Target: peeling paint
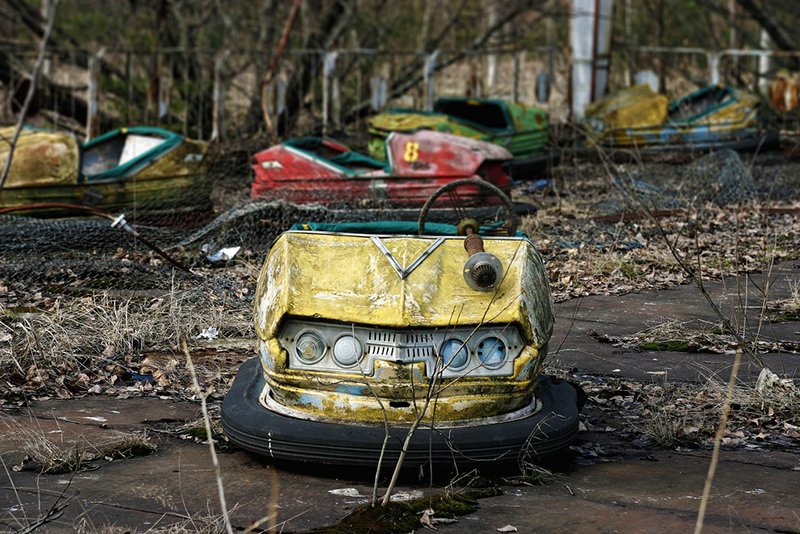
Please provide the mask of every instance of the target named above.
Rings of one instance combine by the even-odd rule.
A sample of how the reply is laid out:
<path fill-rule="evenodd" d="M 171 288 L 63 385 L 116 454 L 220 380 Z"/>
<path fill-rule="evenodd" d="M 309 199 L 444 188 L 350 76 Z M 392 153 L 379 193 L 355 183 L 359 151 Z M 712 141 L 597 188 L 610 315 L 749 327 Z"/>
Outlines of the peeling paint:
<path fill-rule="evenodd" d="M 431 383 L 423 361 L 365 360 L 355 368 L 364 373 L 337 371 L 336 363 L 328 363 L 325 370 L 316 370 L 310 362 L 304 369 L 289 368 L 286 350 L 277 339 L 282 324 L 312 319 L 342 325 L 343 334 L 349 325 L 407 330 L 468 327 L 486 324 L 518 326 L 524 347 L 503 376 L 484 373 L 436 380 L 441 389 L 437 397 L 435 415 L 437 424 L 457 424 L 507 416 L 535 406 L 533 389 L 553 326 L 552 301 L 542 259 L 529 239 L 485 237 L 485 249 L 499 258 L 506 273 L 496 292 L 478 292 L 468 288 L 461 273 L 467 256 L 461 237 L 447 238 L 403 280 L 369 237 L 364 235 L 299 232 L 285 232 L 274 244 L 259 278 L 255 302 L 256 329 L 261 340 L 260 353 L 267 386 L 261 403 L 277 411 L 284 410 L 312 419 L 343 418 L 350 424 L 378 424 L 387 416 L 392 423 L 407 424 L 414 420 Z M 432 244 L 432 237 L 394 236 L 381 239 L 403 269 Z M 431 420 L 433 411 L 426 414 L 425 421 Z"/>
<path fill-rule="evenodd" d="M 326 317 L 345 323 L 370 324 L 393 327 L 415 326 L 448 327 L 454 304 L 461 308 L 459 324 L 478 324 L 485 318 L 496 323 L 518 323 L 538 347 L 551 335 L 553 321 L 549 289 L 541 257 L 529 241 L 521 238 L 487 239 L 487 249 L 502 261 L 507 272 L 497 294 L 472 291 L 465 283 L 461 271 L 467 256 L 460 238 L 448 238 L 406 280 L 401 280 L 366 236 L 319 234 L 315 236 L 301 232 L 287 232 L 280 237 L 271 251 L 258 285 L 256 300 L 257 329 L 261 338 L 273 336 L 284 316 L 307 317 Z M 423 241 L 400 256 L 404 263 L 417 254 L 419 249 L 430 244 L 430 240 L 411 237 L 397 237 L 399 241 Z"/>
<path fill-rule="evenodd" d="M 336 387 L 336 393 L 342 393 L 350 395 L 361 395 L 368 394 L 368 389 L 366 386 L 356 385 L 340 385 Z"/>

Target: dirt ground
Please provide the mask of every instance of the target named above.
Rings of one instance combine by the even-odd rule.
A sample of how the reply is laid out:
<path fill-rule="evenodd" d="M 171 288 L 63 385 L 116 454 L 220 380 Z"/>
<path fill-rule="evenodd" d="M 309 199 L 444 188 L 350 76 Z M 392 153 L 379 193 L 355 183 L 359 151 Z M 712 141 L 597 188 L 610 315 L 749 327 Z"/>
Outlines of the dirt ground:
<path fill-rule="evenodd" d="M 796 397 L 800 370 L 800 164 L 785 157 L 765 155 L 704 163 L 648 162 L 562 165 L 547 183 L 521 183 L 514 196 L 539 205 L 538 215 L 524 219 L 523 226 L 545 255 L 556 305 L 557 327 L 550 344 L 549 372 L 578 383 L 587 395 L 578 439 L 560 461 L 536 472 L 479 467 L 502 494 L 478 500 L 476 509 L 436 527 L 447 532 L 564 532 L 680 532 L 693 531 L 737 347 L 745 345 L 705 520 L 704 532 L 800 532 L 800 397 Z M 0 530 L 58 532 L 222 531 L 216 483 L 196 395 L 191 389 L 177 340 L 186 336 L 216 425 L 219 405 L 239 365 L 252 355 L 251 306 L 255 278 L 265 250 L 252 244 L 253 232 L 240 234 L 246 245 L 237 260 L 223 267 L 203 263 L 198 249 L 202 241 L 229 244 L 234 236 L 226 224 L 196 243 L 173 250 L 204 277 L 200 279 L 165 270 L 151 254 L 125 240 L 106 243 L 101 228 L 86 224 L 81 228 L 99 236 L 89 252 L 64 245 L 75 240 L 74 224 L 46 239 L 64 253 L 49 264 L 45 255 L 6 251 L 0 265 L 0 354 L 2 361 L 0 408 Z M 371 481 L 345 474 L 266 463 L 236 449 L 215 429 L 221 476 L 234 526 L 295 532 L 334 525 L 371 498 Z M 431 483 L 408 476 L 398 491 L 402 500 L 463 491 L 471 476 Z M 106 271 L 123 268 L 128 286 L 107 288 Z M 279 224 L 274 220 L 257 234 L 266 243 Z"/>

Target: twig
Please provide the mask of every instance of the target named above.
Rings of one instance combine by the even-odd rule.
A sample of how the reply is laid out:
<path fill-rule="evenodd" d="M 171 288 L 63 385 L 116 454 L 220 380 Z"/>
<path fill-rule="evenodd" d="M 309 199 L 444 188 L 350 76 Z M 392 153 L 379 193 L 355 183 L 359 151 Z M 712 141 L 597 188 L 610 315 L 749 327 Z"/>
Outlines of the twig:
<path fill-rule="evenodd" d="M 384 428 L 384 436 L 376 468 L 372 492 L 371 505 L 374 506 L 377 501 L 377 493 L 383 461 L 390 436 L 390 427 L 388 419 L 387 411 L 383 403 L 379 397 L 375 392 L 369 382 L 365 381 L 366 386 L 379 405 L 383 416 Z"/>
<path fill-rule="evenodd" d="M 159 515 L 160 516 L 171 517 L 184 520 L 191 520 L 191 516 L 187 514 L 182 514 L 177 512 L 158 510 L 150 510 L 150 509 L 132 506 L 128 506 L 112 502 L 96 500 L 92 500 L 90 501 L 83 501 L 87 504 L 104 506 L 123 510 L 127 510 L 149 514 Z"/>
<path fill-rule="evenodd" d="M 27 534 L 35 531 L 40 527 L 61 517 L 64 511 L 70 504 L 74 495 L 66 496 L 68 490 L 77 471 L 72 472 L 66 484 L 60 492 L 43 490 L 37 487 L 36 491 L 26 490 L 20 487 L 20 490 L 34 492 L 39 500 L 39 509 L 41 512 L 41 494 L 46 493 L 57 497 L 51 506 L 44 514 L 39 516 L 35 521 L 29 523 L 25 511 L 24 505 L 20 499 L 18 489 L 14 483 L 3 459 L 0 456 L 0 461 L 5 471 L 15 495 L 24 519 L 27 525 L 23 525 L 21 521 L 15 516 L 11 514 L 12 519 L 21 527 L 15 532 Z"/>
<path fill-rule="evenodd" d="M 283 527 L 291 521 L 311 511 L 311 509 L 307 509 L 294 515 L 279 523 L 274 523 L 274 514 L 270 514 L 248 526 L 245 531 L 246 533 L 253 532 L 260 527 L 263 522 L 267 520 L 266 518 L 272 517 L 271 521 L 270 519 L 271 524 L 267 527 L 266 531 L 273 531 L 279 527 L 280 527 L 282 532 Z"/>
<path fill-rule="evenodd" d="M 214 470 L 218 493 L 219 500 L 226 530 L 228 534 L 233 534 L 233 530 L 228 511 L 222 482 L 220 466 L 217 457 L 213 440 L 210 418 L 208 413 L 206 399 L 208 394 L 203 392 L 200 386 L 192 359 L 189 352 L 186 340 L 184 337 L 181 341 L 183 351 L 186 357 L 187 367 L 192 379 L 193 388 L 196 394 L 200 399 L 203 418 L 212 462 Z"/>
<path fill-rule="evenodd" d="M 34 68 L 29 88 L 12 138 L 10 142 L 9 150 L 2 174 L 0 177 L 0 190 L 2 190 L 3 185 L 6 180 L 10 170 L 16 145 L 38 82 L 40 74 L 44 61 L 47 44 L 53 29 L 57 7 L 60 0 L 53 0 L 48 15 L 47 25 L 43 36 L 40 43 L 39 53 Z"/>
<path fill-rule="evenodd" d="M 684 272 L 688 275 L 698 288 L 702 295 L 721 322 L 724 329 L 728 332 L 740 337 L 736 329 L 731 323 L 729 319 L 723 314 L 706 289 L 703 283 L 702 277 L 702 273 L 698 273 L 687 261 L 685 257 L 677 250 L 677 236 L 675 243 L 671 242 L 666 230 L 663 226 L 658 218 L 653 214 L 653 210 L 637 195 L 628 190 L 623 184 L 612 184 L 618 186 L 620 190 L 627 198 L 640 206 L 648 218 L 654 225 L 659 234 L 667 245 L 671 254 Z M 608 166 L 607 155 L 604 159 L 601 153 L 601 158 L 606 168 L 606 172 L 609 177 L 613 176 L 611 170 Z"/>
<path fill-rule="evenodd" d="M 403 442 L 402 447 L 389 484 L 381 502 L 382 506 L 386 506 L 389 502 L 403 465 L 408 448 L 415 432 L 425 415 L 430 404 L 437 381 L 438 373 L 434 373 L 428 388 L 424 403 L 416 418 L 409 429 Z"/>
<path fill-rule="evenodd" d="M 702 531 L 705 513 L 708 501 L 719 458 L 720 443 L 727 426 L 728 417 L 737 379 L 742 353 L 742 344 L 741 342 L 736 352 L 733 366 L 728 384 L 726 397 L 722 409 L 719 425 L 715 434 L 714 443 L 711 461 L 708 470 L 694 532 L 696 534 L 700 534 Z"/>
<path fill-rule="evenodd" d="M 0 463 L 3 467 L 5 471 L 7 477 L 10 483 L 20 509 L 24 517 L 26 513 L 24 505 L 21 500 L 19 494 L 17 487 L 13 480 L 6 464 L 2 456 L 0 454 Z M 14 515 L 10 514 L 11 518 L 21 527 L 23 526 L 19 519 Z"/>
<path fill-rule="evenodd" d="M 278 477 L 274 470 L 270 470 L 269 474 L 272 480 L 271 487 L 271 493 L 270 506 L 271 510 L 267 514 L 253 522 L 245 528 L 244 533 L 249 534 L 259 529 L 263 524 L 267 523 L 266 531 L 274 531 L 279 525 L 281 527 L 293 519 L 309 511 L 308 509 L 278 524 L 276 523 L 278 504 L 280 494 Z"/>

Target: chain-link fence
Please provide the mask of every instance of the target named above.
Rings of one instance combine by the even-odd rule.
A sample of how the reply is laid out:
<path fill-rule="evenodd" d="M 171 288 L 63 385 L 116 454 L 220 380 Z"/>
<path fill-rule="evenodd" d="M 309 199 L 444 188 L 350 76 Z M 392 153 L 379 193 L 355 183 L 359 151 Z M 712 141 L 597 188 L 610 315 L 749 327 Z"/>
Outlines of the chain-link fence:
<path fill-rule="evenodd" d="M 138 125 L 161 126 L 195 139 L 238 139 L 252 136 L 264 128 L 264 110 L 286 138 L 312 132 L 354 130 L 367 115 L 391 106 L 426 108 L 437 95 L 461 95 L 509 98 L 547 108 L 553 115 L 564 117 L 567 67 L 563 54 L 553 47 L 541 47 L 529 50 L 476 51 L 468 54 L 443 50 L 427 54 L 400 51 L 386 52 L 371 50 L 288 50 L 272 80 L 263 88 L 262 51 L 160 49 L 153 51 L 103 49 L 93 54 L 78 49 L 49 50 L 30 115 L 42 126 L 76 131 L 92 137 L 116 127 Z M 13 122 L 27 92 L 29 72 L 38 52 L 21 46 L 0 48 L 0 89 L 10 104 L 1 111 L 0 122 Z M 547 98 L 537 97 L 537 78 L 544 73 L 552 89 Z"/>

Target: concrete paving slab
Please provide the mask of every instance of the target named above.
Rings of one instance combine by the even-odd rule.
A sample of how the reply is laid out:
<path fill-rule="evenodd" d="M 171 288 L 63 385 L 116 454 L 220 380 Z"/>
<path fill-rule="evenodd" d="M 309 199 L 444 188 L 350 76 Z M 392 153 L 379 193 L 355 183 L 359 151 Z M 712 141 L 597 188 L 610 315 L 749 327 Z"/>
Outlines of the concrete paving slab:
<path fill-rule="evenodd" d="M 550 342 L 551 355 L 557 365 L 577 369 L 580 373 L 620 376 L 641 380 L 665 379 L 692 381 L 702 380 L 713 375 L 726 381 L 733 362 L 732 355 L 708 353 L 632 350 L 598 342 L 591 332 L 616 337 L 630 335 L 666 320 L 720 322 L 696 285 L 684 285 L 675 288 L 616 296 L 592 296 L 556 304 L 556 327 Z M 771 274 L 758 273 L 742 279 L 742 301 L 733 281 L 712 281 L 705 284 L 706 289 L 725 315 L 741 322 L 746 318 L 749 330 L 753 332 L 760 328 L 761 339 L 800 341 L 800 321 L 774 323 L 759 320 L 763 299 L 758 289 L 770 285 L 768 301 L 788 297 L 790 280 L 800 280 L 800 268 L 794 261 L 776 266 Z M 800 355 L 785 353 L 761 354 L 765 366 L 784 376 L 800 376 Z M 741 379 L 753 382 L 761 370 L 761 366 L 746 360 L 740 371 Z"/>
<path fill-rule="evenodd" d="M 478 512 L 460 520 L 458 526 L 443 528 L 442 532 L 491 532 L 509 523 L 522 532 L 551 533 L 563 532 L 592 533 L 693 532 L 709 462 L 710 453 L 684 454 L 660 451 L 610 462 L 578 467 L 572 472 L 545 486 L 509 488 L 504 496 L 482 500 Z M 800 473 L 796 471 L 798 456 L 784 457 L 781 465 L 764 465 L 764 452 L 736 452 L 722 451 L 704 522 L 704 533 L 757 532 L 794 532 L 800 530 L 800 494 L 797 490 Z"/>

